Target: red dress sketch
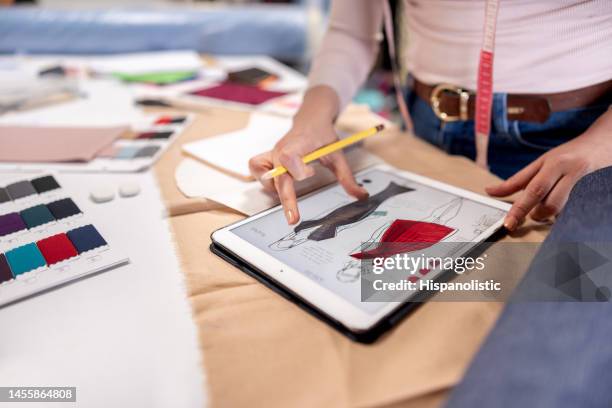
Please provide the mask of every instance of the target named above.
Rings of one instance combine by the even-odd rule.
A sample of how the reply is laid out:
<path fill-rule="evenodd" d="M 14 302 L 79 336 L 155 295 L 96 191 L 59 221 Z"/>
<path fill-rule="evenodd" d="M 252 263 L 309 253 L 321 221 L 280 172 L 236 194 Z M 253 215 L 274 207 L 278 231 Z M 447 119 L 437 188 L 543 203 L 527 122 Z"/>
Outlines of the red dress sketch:
<path fill-rule="evenodd" d="M 364 251 L 351 254 L 350 256 L 356 259 L 386 258 L 397 254 L 426 249 L 439 242 L 455 230 L 454 229 L 440 224 L 422 221 L 406 220 L 396 219 L 383 234 L 379 242 L 375 244 L 374 248 Z"/>

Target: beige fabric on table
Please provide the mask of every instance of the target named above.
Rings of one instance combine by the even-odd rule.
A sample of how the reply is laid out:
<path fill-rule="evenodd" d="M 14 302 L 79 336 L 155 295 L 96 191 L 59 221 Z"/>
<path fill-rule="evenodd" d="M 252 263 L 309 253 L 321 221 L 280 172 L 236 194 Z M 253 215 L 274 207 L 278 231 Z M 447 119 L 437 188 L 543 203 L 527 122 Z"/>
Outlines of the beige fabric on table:
<path fill-rule="evenodd" d="M 211 253 L 208 249 L 211 231 L 243 218 L 238 214 L 198 199 L 194 202 L 183 197 L 174 185 L 174 169 L 181 159 L 180 144 L 246 126 L 249 114 L 213 108 L 209 113 L 198 115 L 195 121 L 159 162 L 155 169 L 164 198 L 170 207 L 182 209 L 170 218 L 199 333 L 211 407 L 263 406 L 267 407 L 438 407 L 450 388 L 459 381 L 467 365 L 497 317 L 502 305 L 494 302 L 471 303 L 430 302 L 420 308 L 374 345 L 361 345 L 351 341 Z M 450 156 L 415 138 L 395 131 L 388 131 L 370 140 L 365 145 L 392 165 L 481 193 L 484 186 L 498 181 L 494 176 L 478 168 L 467 159 Z M 542 241 L 548 228 L 527 224 L 513 237 L 504 237 L 505 241 Z M 189 213 L 186 209 L 193 208 L 201 212 Z"/>

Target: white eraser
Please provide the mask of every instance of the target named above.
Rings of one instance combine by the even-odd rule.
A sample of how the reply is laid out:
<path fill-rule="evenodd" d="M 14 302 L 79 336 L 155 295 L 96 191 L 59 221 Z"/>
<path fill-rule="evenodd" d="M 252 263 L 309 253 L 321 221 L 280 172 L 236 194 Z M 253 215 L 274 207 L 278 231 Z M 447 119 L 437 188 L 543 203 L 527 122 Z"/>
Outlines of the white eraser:
<path fill-rule="evenodd" d="M 103 203 L 108 202 L 113 200 L 115 196 L 114 190 L 110 186 L 106 186 L 98 186 L 91 190 L 90 195 L 91 200 L 96 203 Z"/>
<path fill-rule="evenodd" d="M 128 182 L 120 185 L 119 189 L 119 193 L 121 197 L 126 197 L 124 198 L 136 196 L 141 192 L 139 184 L 135 182 Z"/>

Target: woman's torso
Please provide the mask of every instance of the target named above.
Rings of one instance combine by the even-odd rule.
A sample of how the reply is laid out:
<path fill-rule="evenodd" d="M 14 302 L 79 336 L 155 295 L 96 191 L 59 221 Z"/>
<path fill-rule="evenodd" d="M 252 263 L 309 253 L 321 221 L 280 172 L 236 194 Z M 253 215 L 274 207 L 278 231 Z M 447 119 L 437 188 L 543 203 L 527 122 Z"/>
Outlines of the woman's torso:
<path fill-rule="evenodd" d="M 496 92 L 519 93 L 553 93 L 579 88 L 612 79 L 612 0 L 500 0 L 496 37 L 494 80 Z M 450 83 L 475 90 L 478 56 L 482 40 L 485 0 L 406 0 L 406 25 L 408 32 L 408 44 L 404 54 L 408 68 L 414 76 L 426 83 Z"/>

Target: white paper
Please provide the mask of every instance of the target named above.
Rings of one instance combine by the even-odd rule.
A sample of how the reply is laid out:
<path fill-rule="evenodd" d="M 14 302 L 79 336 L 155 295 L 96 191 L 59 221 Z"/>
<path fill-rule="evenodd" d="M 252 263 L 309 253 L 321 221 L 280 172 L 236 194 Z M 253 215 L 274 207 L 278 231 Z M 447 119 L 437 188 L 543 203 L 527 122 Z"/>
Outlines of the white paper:
<path fill-rule="evenodd" d="M 252 113 L 248 125 L 243 129 L 194 142 L 183 145 L 183 150 L 194 157 L 212 165 L 244 178 L 250 178 L 248 163 L 250 158 L 260 153 L 271 150 L 277 141 L 285 135 L 291 128 L 292 120 L 285 117 L 259 113 Z"/>
<path fill-rule="evenodd" d="M 175 180 L 180 191 L 189 198 L 205 198 L 221 204 L 247 215 L 252 215 L 279 204 L 276 195 L 265 192 L 258 181 L 246 181 L 227 175 L 191 158 L 186 158 L 178 166 L 175 173 Z M 334 177 L 327 169 L 315 164 L 316 175 L 303 181 L 296 183 L 296 191 L 298 195 L 305 194 L 334 181 Z M 347 159 L 354 172 L 381 162 L 379 158 L 360 148 L 356 148 L 346 153 Z"/>
<path fill-rule="evenodd" d="M 0 124 L 70 127 L 97 127 L 124 126 L 139 120 L 144 114 L 140 108 L 134 105 L 132 94 L 129 89 L 113 80 L 84 80 L 79 82 L 79 87 L 82 97 L 67 102 L 19 112 L 13 112 L 0 116 Z"/>
<path fill-rule="evenodd" d="M 193 51 L 180 51 L 173 51 L 151 52 L 121 54 L 109 56 L 95 57 L 90 59 L 88 63 L 90 69 L 97 73 L 104 74 L 122 73 L 125 74 L 137 74 L 178 71 L 198 71 L 203 65 L 200 55 Z"/>

